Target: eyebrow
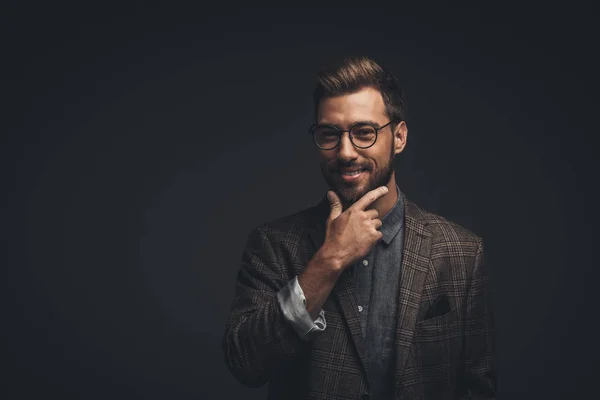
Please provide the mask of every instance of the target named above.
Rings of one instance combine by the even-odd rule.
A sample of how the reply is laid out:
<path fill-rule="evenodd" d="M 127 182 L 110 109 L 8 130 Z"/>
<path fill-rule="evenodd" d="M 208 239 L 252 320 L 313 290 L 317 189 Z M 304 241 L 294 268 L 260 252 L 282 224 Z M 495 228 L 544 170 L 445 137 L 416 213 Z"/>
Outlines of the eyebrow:
<path fill-rule="evenodd" d="M 349 123 L 349 127 L 351 127 L 358 124 L 367 124 L 372 125 L 378 128 L 382 126 L 378 123 L 374 121 L 370 120 L 359 120 L 357 121 L 353 121 L 350 125 Z M 341 130 L 343 130 L 341 127 L 336 124 L 330 123 L 325 123 L 327 122 L 323 123 L 315 124 L 318 126 L 333 126 Z"/>

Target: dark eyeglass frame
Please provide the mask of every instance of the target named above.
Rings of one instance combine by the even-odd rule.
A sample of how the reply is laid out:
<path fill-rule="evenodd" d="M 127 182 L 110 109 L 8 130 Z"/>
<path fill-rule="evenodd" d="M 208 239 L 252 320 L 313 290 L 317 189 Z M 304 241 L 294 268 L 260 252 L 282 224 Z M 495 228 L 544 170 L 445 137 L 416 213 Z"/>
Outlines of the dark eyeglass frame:
<path fill-rule="evenodd" d="M 373 125 L 369 123 L 365 123 L 361 122 L 355 124 L 351 126 L 349 130 L 342 130 L 337 127 L 333 125 L 325 124 L 314 124 L 309 128 L 309 132 L 313 138 L 314 143 L 321 149 L 326 150 L 332 150 L 339 146 L 341 142 L 341 138 L 344 132 L 348 132 L 351 143 L 356 147 L 362 149 L 366 149 L 372 147 L 376 142 L 378 138 L 379 131 L 392 124 L 395 120 L 389 120 L 391 121 L 382 126 L 378 128 Z M 372 127 L 375 131 L 375 139 L 371 145 L 365 146 L 359 146 L 354 143 L 353 138 L 351 131 L 357 126 L 363 126 L 365 125 Z M 338 136 L 338 140 L 335 146 L 328 148 L 324 148 L 320 146 L 317 142 L 315 135 L 315 130 L 320 127 L 324 127 L 331 128 L 337 132 Z"/>

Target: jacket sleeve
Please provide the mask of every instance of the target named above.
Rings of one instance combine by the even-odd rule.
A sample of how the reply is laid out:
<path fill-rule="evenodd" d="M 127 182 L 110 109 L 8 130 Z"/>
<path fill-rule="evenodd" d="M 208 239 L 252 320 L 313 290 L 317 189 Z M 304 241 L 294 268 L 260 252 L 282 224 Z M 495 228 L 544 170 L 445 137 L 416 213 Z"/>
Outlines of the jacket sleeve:
<path fill-rule="evenodd" d="M 235 296 L 226 325 L 222 341 L 222 346 L 227 366 L 236 379 L 246 386 L 253 387 L 263 386 L 280 363 L 303 351 L 308 344 L 300 338 L 290 323 L 286 319 L 278 301 L 277 293 L 285 283 L 281 281 L 286 275 L 286 268 L 278 257 L 272 241 L 268 237 L 265 227 L 256 227 L 249 235 L 244 249 L 235 287 Z"/>
<path fill-rule="evenodd" d="M 475 264 L 467 293 L 466 306 L 466 317 L 463 346 L 463 378 L 462 383 L 466 393 L 465 399 L 495 399 L 496 393 L 497 378 L 496 374 L 495 331 L 494 314 L 489 270 L 484 261 L 484 255 L 483 242 L 480 238 L 475 260 Z"/>

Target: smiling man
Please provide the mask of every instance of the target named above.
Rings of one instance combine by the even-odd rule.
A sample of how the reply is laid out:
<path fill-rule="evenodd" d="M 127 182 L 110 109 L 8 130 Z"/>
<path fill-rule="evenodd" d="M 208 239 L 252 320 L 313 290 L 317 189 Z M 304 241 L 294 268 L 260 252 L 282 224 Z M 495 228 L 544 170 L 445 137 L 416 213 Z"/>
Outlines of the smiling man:
<path fill-rule="evenodd" d="M 310 128 L 316 145 L 321 149 L 321 170 L 328 184 L 340 198 L 344 210 L 368 192 L 380 186 L 386 186 L 392 193 L 395 189 L 393 161 L 395 155 L 403 150 L 407 137 L 407 128 L 402 116 L 402 109 L 394 109 L 388 116 L 381 92 L 373 87 L 365 87 L 357 92 L 345 95 L 325 98 L 318 103 L 317 116 L 319 122 Z M 394 205 L 396 196 L 392 195 L 377 201 L 373 206 L 383 215 Z M 349 133 L 348 140 L 340 140 L 343 132 Z M 388 134 L 378 138 L 380 132 L 387 129 Z M 379 146 L 374 145 L 379 138 Z M 344 126 L 350 127 L 344 132 Z M 394 120 L 399 122 L 394 127 Z M 362 153 L 363 157 L 358 157 Z"/>
<path fill-rule="evenodd" d="M 484 262 L 482 239 L 467 229 L 440 216 L 424 210 L 408 199 L 396 183 L 392 160 L 406 147 L 408 131 L 405 119 L 403 95 L 395 77 L 369 58 L 355 57 L 320 71 L 314 97 L 316 122 L 309 130 L 319 155 L 322 173 L 331 190 L 315 206 L 260 225 L 249 234 L 238 273 L 233 304 L 222 341 L 227 366 L 236 378 L 247 386 L 256 387 L 269 383 L 269 399 L 494 399 L 496 388 L 494 323 L 488 271 Z"/>

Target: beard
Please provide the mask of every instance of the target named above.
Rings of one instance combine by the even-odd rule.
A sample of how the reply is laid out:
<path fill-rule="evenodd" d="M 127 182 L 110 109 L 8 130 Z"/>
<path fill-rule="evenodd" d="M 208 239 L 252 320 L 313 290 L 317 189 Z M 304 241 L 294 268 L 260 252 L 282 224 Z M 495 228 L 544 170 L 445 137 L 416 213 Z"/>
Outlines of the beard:
<path fill-rule="evenodd" d="M 386 163 L 374 170 L 373 166 L 362 163 L 360 164 L 355 162 L 348 164 L 337 163 L 328 169 L 326 165 L 321 164 L 321 169 L 324 177 L 331 190 L 337 194 L 341 201 L 344 210 L 353 204 L 361 198 L 368 192 L 382 186 L 387 186 L 391 178 L 394 171 L 393 167 L 394 155 L 394 147 L 391 145 L 391 151 Z M 355 167 L 368 169 L 362 174 L 367 174 L 366 181 L 362 175 L 358 182 L 344 182 L 341 178 L 339 171 L 340 167 Z"/>

